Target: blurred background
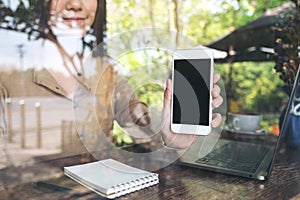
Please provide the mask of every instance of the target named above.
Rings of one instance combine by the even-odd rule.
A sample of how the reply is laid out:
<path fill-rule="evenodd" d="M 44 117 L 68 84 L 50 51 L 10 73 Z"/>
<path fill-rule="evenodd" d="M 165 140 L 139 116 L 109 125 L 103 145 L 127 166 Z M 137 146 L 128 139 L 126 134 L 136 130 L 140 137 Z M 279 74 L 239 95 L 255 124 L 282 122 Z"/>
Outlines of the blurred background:
<path fill-rule="evenodd" d="M 278 35 L 275 28 L 282 25 L 277 16 L 287 16 L 286 8 L 291 9 L 296 7 L 295 2 L 280 0 L 151 0 L 144 1 L 138 0 L 98 0 L 98 5 L 101 12 L 97 13 L 95 23 L 84 38 L 80 38 L 79 44 L 75 43 L 87 56 L 98 43 L 104 43 L 104 51 L 114 48 L 107 41 L 114 36 L 127 31 L 152 27 L 175 31 L 193 40 L 196 44 L 210 47 L 225 53 L 224 57 L 216 60 L 216 69 L 221 74 L 226 90 L 228 112 L 259 112 L 263 117 L 261 128 L 272 134 L 279 135 L 279 117 L 286 103 L 288 96 L 282 88 L 288 83 L 283 79 L 281 71 L 276 68 L 275 48 Z M 48 31 L 47 12 L 49 8 L 49 1 L 41 0 L 0 0 L 0 81 L 5 87 L 13 88 L 9 95 L 2 91 L 1 95 L 5 97 L 3 104 L 7 109 L 2 113 L 8 120 L 2 126 L 8 127 L 8 142 L 2 143 L 5 148 L 20 152 L 27 151 L 21 160 L 31 159 L 32 154 L 47 155 L 57 153 L 77 151 L 77 143 L 71 140 L 76 130 L 72 126 L 72 108 L 69 103 L 65 105 L 60 98 L 47 97 L 47 93 L 36 92 L 26 84 L 26 76 L 30 76 L 31 70 L 42 70 L 45 65 L 59 66 L 59 59 L 49 59 L 47 55 L 61 57 L 50 42 L 54 43 Z M 170 68 L 160 66 L 170 66 L 170 56 L 161 52 L 154 56 L 148 56 L 149 61 L 141 60 L 137 54 L 128 54 L 125 58 L 118 60 L 121 64 L 131 67 L 135 74 L 128 74 L 128 78 L 146 73 L 138 70 L 138 66 L 144 66 L 147 62 L 151 63 L 148 68 L 149 79 L 155 80 L 163 74 L 170 74 Z M 138 82 L 131 81 L 132 86 L 140 88 L 136 91 L 140 99 L 150 105 L 157 105 L 163 99 L 163 88 L 158 85 L 147 85 L 140 87 Z M 120 146 L 129 145 L 135 142 L 116 124 L 111 138 L 115 145 Z M 267 42 L 260 47 L 268 48 L 260 56 L 258 60 L 245 56 L 239 59 L 238 55 L 240 48 L 244 48 L 250 53 L 256 51 L 263 40 Z M 264 19 L 257 24 L 253 24 L 244 31 L 239 29 L 259 19 Z M 130 38 L 125 38 L 120 44 L 130 48 Z M 66 40 L 64 45 L 71 48 L 75 45 L 71 39 L 69 44 Z M 230 34 L 235 43 L 223 41 Z M 253 44 L 240 47 L 237 44 L 243 44 L 243 39 Z M 176 37 L 169 39 L 176 44 L 180 42 Z M 265 32 L 259 32 L 259 37 L 253 33 L 262 28 Z M 8 156 L 11 163 L 19 159 Z M 20 134 L 26 130 L 26 137 L 22 138 Z M 63 72 L 57 71 L 60 76 L 65 76 Z M 6 166 L 7 161 L 3 161 L 1 165 Z M 248 35 L 240 37 L 239 33 Z M 262 38 L 266 35 L 268 40 Z M 267 16 L 273 16 L 270 20 Z"/>

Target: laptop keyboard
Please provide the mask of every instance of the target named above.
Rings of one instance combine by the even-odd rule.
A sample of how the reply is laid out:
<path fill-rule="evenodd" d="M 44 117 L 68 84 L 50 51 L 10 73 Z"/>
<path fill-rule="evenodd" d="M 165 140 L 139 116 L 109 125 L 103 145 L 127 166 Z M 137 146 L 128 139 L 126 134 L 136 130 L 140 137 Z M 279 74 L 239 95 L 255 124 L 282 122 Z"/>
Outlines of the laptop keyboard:
<path fill-rule="evenodd" d="M 196 162 L 199 163 L 211 166 L 246 172 L 254 173 L 262 161 L 269 150 L 270 149 L 262 145 L 245 143 L 227 143 L 214 150 L 204 157 L 197 160 Z"/>

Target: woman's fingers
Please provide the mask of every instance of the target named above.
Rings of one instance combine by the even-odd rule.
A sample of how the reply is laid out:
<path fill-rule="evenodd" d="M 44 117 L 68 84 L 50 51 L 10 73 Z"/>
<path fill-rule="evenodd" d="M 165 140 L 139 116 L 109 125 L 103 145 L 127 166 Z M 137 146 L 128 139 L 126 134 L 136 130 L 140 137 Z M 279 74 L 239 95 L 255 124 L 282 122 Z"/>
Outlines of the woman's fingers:
<path fill-rule="evenodd" d="M 214 74 L 213 77 L 213 83 L 215 84 L 219 81 L 221 77 L 220 74 Z"/>
<path fill-rule="evenodd" d="M 213 129 L 214 128 L 218 127 L 221 123 L 222 121 L 222 117 L 220 113 L 217 113 L 213 114 L 211 125 Z"/>
<path fill-rule="evenodd" d="M 212 105 L 213 110 L 214 108 L 218 108 L 223 102 L 223 97 L 222 96 L 218 96 L 214 98 L 212 104 Z"/>
<path fill-rule="evenodd" d="M 164 92 L 164 101 L 163 118 L 165 120 L 169 120 L 171 111 L 171 102 L 172 94 L 171 81 L 169 78 L 166 83 L 166 88 Z"/>
<path fill-rule="evenodd" d="M 218 97 L 220 94 L 221 90 L 219 86 L 218 85 L 214 85 L 212 91 L 212 96 L 214 97 Z"/>

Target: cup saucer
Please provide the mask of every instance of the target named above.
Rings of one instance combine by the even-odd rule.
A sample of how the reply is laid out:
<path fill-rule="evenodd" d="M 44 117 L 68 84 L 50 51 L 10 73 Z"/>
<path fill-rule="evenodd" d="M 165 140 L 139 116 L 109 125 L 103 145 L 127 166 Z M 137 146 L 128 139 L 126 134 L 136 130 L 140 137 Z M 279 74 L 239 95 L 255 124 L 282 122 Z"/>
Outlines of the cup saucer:
<path fill-rule="evenodd" d="M 251 132 L 251 131 L 235 130 L 228 127 L 225 127 L 224 130 L 230 132 L 238 134 L 254 135 L 255 136 L 266 135 L 268 132 L 267 131 L 263 129 L 259 129 Z"/>

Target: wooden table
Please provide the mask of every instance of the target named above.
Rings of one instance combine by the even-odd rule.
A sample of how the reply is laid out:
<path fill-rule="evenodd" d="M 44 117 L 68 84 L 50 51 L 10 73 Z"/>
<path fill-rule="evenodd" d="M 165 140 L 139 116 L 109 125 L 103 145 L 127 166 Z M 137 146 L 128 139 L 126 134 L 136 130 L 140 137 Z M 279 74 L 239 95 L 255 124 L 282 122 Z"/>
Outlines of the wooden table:
<path fill-rule="evenodd" d="M 122 197 L 120 199 L 179 199 L 277 199 L 292 199 L 290 198 L 300 199 L 300 150 L 288 149 L 282 147 L 270 179 L 266 181 L 259 181 L 197 169 L 184 166 L 174 163 L 162 169 L 158 170 L 160 182 L 159 184 L 146 189 L 135 192 Z M 68 165 L 73 164 L 79 161 L 81 156 L 71 156 L 58 159 L 43 161 L 27 166 L 17 167 L 0 170 L 0 199 L 31 199 L 101 199 L 105 199 L 63 175 L 62 167 Z M 28 182 L 18 181 L 22 178 L 28 176 Z"/>

